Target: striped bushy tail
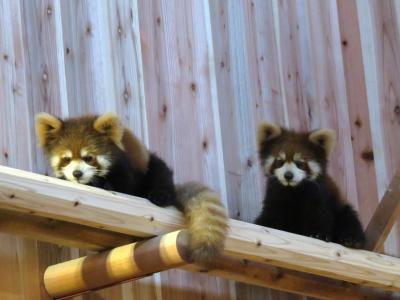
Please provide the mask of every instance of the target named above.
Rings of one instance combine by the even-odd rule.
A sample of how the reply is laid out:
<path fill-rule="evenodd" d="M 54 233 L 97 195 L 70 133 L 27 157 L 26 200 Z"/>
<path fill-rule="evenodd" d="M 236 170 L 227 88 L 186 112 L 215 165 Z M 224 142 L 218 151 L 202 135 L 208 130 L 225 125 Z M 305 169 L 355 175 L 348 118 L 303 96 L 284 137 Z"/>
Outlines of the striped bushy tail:
<path fill-rule="evenodd" d="M 189 240 L 193 262 L 210 263 L 222 252 L 228 227 L 228 219 L 226 211 L 222 204 L 219 196 L 204 185 L 194 182 L 190 182 L 176 186 L 177 198 L 179 203 L 182 207 L 187 223 L 189 235 Z"/>

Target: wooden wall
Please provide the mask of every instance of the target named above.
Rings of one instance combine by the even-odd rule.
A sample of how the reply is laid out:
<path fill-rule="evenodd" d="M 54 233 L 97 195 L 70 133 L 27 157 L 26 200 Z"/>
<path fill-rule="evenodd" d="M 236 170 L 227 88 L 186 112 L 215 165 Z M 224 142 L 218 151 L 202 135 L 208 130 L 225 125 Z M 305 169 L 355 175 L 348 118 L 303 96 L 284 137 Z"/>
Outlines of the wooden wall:
<path fill-rule="evenodd" d="M 334 128 L 338 133 L 339 141 L 331 159 L 330 172 L 336 179 L 344 193 L 359 211 L 364 225 L 366 225 L 400 161 L 400 2 L 393 0 L 329 0 L 323 1 L 301 0 L 87 0 L 0 0 L 0 164 L 43 173 L 50 171 L 41 152 L 36 147 L 33 126 L 34 114 L 45 111 L 64 117 L 87 113 L 117 112 L 127 125 L 174 168 L 177 181 L 201 180 L 220 192 L 232 218 L 252 221 L 259 212 L 263 196 L 264 182 L 257 161 L 255 135 L 257 124 L 263 120 L 275 121 L 295 129 Z M 155 299 L 159 300 L 192 299 L 295 299 L 299 297 L 201 275 L 174 270 L 86 295 L 75 299 Z M 64 248 L 14 236 L 0 235 L 0 299 L 45 299 L 39 276 L 48 264 L 84 255 L 81 250 Z M 386 244 L 386 252 L 400 255 L 400 239 L 397 225 Z"/>

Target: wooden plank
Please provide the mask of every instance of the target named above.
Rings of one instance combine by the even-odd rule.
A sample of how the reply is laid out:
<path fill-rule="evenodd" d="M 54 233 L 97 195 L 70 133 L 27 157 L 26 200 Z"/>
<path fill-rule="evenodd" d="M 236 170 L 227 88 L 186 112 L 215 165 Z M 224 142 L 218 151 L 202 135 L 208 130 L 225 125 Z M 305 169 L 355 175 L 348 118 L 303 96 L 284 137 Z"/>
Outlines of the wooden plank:
<path fill-rule="evenodd" d="M 344 286 L 342 282 L 324 283 L 317 279 L 308 279 L 298 274 L 292 274 L 267 266 L 244 260 L 235 259 L 228 257 L 224 257 L 216 262 L 211 269 L 206 269 L 202 266 L 191 265 L 184 268 L 185 270 L 204 273 L 206 270 L 208 276 L 212 275 L 251 284 L 323 299 L 331 299 L 334 295 L 347 299 L 383 299 L 381 294 Z M 39 240 L 64 246 L 75 247 L 96 251 L 111 248 L 132 242 L 133 238 L 113 232 L 108 232 L 98 229 L 50 219 L 2 210 L 0 213 L 0 231 L 20 235 Z M 24 264 L 35 262 L 29 258 L 24 260 Z M 152 294 L 150 290 L 145 294 Z M 129 289 L 128 283 L 126 288 Z M 140 292 L 141 288 L 136 292 Z"/>
<path fill-rule="evenodd" d="M 398 47 L 400 47 L 400 32 L 398 24 L 399 17 L 397 13 L 397 1 L 357 1 L 358 18 L 363 30 L 361 30 L 362 51 L 366 77 L 369 112 L 372 126 L 371 126 L 377 177 L 379 199 L 383 196 L 400 162 L 398 155 L 400 148 L 400 136 L 399 109 L 400 85 L 397 79 L 400 75 Z M 397 224 L 392 230 L 385 244 L 385 252 L 394 255 L 398 255 L 400 250 L 399 228 Z"/>
<path fill-rule="evenodd" d="M 274 121 L 284 124 L 284 104 L 280 86 L 278 54 L 273 20 L 272 1 L 258 0 L 247 1 L 209 1 L 212 36 L 212 42 L 214 53 L 214 66 L 216 77 L 221 134 L 224 161 L 229 213 L 232 218 L 252 222 L 261 211 L 265 182 L 259 167 L 255 137 L 256 128 L 260 122 L 265 120 Z M 237 299 L 271 299 L 271 291 L 241 284 L 236 284 Z M 279 299 L 285 299 L 281 292 Z"/>
<path fill-rule="evenodd" d="M 276 290 L 294 293 L 300 295 L 322 299 L 393 299 L 400 298 L 383 292 L 371 289 L 366 289 L 360 286 L 352 285 L 341 281 L 329 280 L 325 278 L 314 276 L 306 276 L 300 273 L 246 260 L 233 258 L 225 255 L 213 264 L 212 268 L 208 269 L 203 266 L 193 265 L 188 265 L 183 267 L 186 271 L 205 272 L 209 275 L 219 276 L 239 282 L 246 283 L 257 286 L 271 288 Z"/>
<path fill-rule="evenodd" d="M 225 184 L 221 146 L 221 141 L 218 137 L 218 113 L 215 109 L 216 104 L 212 64 L 213 59 L 210 44 L 207 13 L 207 1 L 187 0 L 158 0 L 154 1 L 140 0 L 138 3 L 145 89 L 149 139 L 149 148 L 165 160 L 173 169 L 176 182 L 195 180 L 201 181 L 220 193 L 224 199 Z M 232 298 L 229 294 L 229 285 L 221 279 L 212 280 L 208 277 L 197 274 L 184 273 L 178 270 L 161 273 L 163 299 L 170 300 L 203 299 L 204 295 L 209 295 L 210 299 L 214 298 L 227 299 Z"/>
<path fill-rule="evenodd" d="M 374 287 L 382 287 L 389 290 L 400 291 L 400 276 L 399 267 L 400 259 L 388 256 L 385 256 L 366 251 L 349 249 L 333 243 L 327 243 L 317 240 L 281 231 L 236 221 L 230 223 L 231 230 L 226 242 L 225 253 L 229 255 L 241 258 L 270 264 L 295 270 L 347 281 Z M 379 274 L 384 269 L 383 273 Z"/>
<path fill-rule="evenodd" d="M 57 220 L 4 210 L 0 210 L 0 232 L 6 233 L 12 235 L 22 236 L 26 238 L 38 240 L 59 245 L 96 251 L 113 248 L 122 245 L 134 242 L 136 239 L 127 235 L 116 233 L 94 228 Z"/>
<path fill-rule="evenodd" d="M 367 224 L 373 214 L 378 202 L 377 180 L 375 172 L 374 155 L 368 102 L 362 54 L 360 31 L 360 26 L 358 22 L 358 14 L 355 0 L 339 0 L 337 3 L 344 70 L 346 84 L 348 112 L 350 121 L 351 138 L 356 178 L 359 214 L 363 224 Z"/>
<path fill-rule="evenodd" d="M 366 249 L 373 251 L 376 251 L 382 248 L 393 226 L 398 219 L 400 215 L 400 169 L 398 169 L 387 190 L 379 204 L 367 227 L 366 231 L 366 235 L 367 239 Z"/>
<path fill-rule="evenodd" d="M 267 266 L 244 260 L 234 259 L 226 256 L 215 263 L 211 269 L 206 269 L 202 266 L 191 265 L 183 268 L 192 272 L 207 272 L 207 276 L 213 275 L 241 282 L 275 289 L 328 300 L 334 296 L 350 299 L 380 299 L 384 296 L 379 293 L 346 287 L 341 282 L 327 283 L 321 282 L 316 279 L 308 279 L 298 274 L 292 274 Z M 64 246 L 75 247 L 95 251 L 111 248 L 131 242 L 135 239 L 128 236 L 71 223 L 2 210 L 0 214 L 0 231 L 23 236 Z M 34 241 L 27 241 L 22 244 L 22 251 L 27 254 L 21 257 L 24 266 L 35 263 L 30 251 L 23 250 Z M 152 289 L 141 294 L 141 289 L 136 289 L 135 294 L 139 297 L 152 295 Z M 128 291 L 135 288 L 126 283 L 122 288 Z M 30 246 L 30 249 L 37 249 L 37 247 Z M 30 281 L 23 284 L 30 285 Z M 150 280 L 150 287 L 153 280 Z"/>
<path fill-rule="evenodd" d="M 357 208 L 357 192 L 355 182 L 354 164 L 353 160 L 351 140 L 344 74 L 336 3 L 330 0 L 313 2 L 304 0 L 296 1 L 277 1 L 278 35 L 281 52 L 282 83 L 286 99 L 289 128 L 306 131 L 321 128 L 330 128 L 336 130 L 338 137 L 337 143 L 331 156 L 328 172 L 334 177 L 345 197 Z"/>
<path fill-rule="evenodd" d="M 21 5 L 22 23 L 24 31 L 23 39 L 24 43 L 25 70 L 27 100 L 25 105 L 29 111 L 27 118 L 20 117 L 21 111 L 15 112 L 21 123 L 26 120 L 29 128 L 22 134 L 17 136 L 30 141 L 30 148 L 22 148 L 25 158 L 31 157 L 31 168 L 37 172 L 49 174 L 50 169 L 41 149 L 37 148 L 33 124 L 35 114 L 42 111 L 46 111 L 64 117 L 68 115 L 68 98 L 66 84 L 64 64 L 64 54 L 61 17 L 60 2 L 51 0 L 36 0 L 34 1 L 19 1 Z M 67 249 L 45 243 L 28 241 L 26 242 L 21 241 L 19 249 L 24 256 L 28 256 L 28 260 L 21 274 L 30 279 L 20 280 L 28 285 L 23 294 L 30 298 L 47 299 L 42 282 L 42 272 L 49 263 L 53 264 L 62 260 L 73 258 L 79 252 L 75 249 Z M 23 145 L 18 141 L 14 141 L 15 145 Z M 39 288 L 39 292 L 34 291 Z"/>
<path fill-rule="evenodd" d="M 80 115 L 84 113 L 101 113 L 109 111 L 116 111 L 116 104 L 115 99 L 119 99 L 116 94 L 113 67 L 111 63 L 112 59 L 110 26 L 109 17 L 107 9 L 107 1 L 103 0 L 97 1 L 61 1 L 59 5 L 61 9 L 62 32 L 63 48 L 65 67 L 66 86 L 68 97 L 69 116 Z"/>
<path fill-rule="evenodd" d="M 24 32 L 24 25 L 21 1 L 1 1 L 0 3 L 0 135 L 0 164 L 21 168 L 27 170 L 32 170 L 34 156 L 33 151 L 33 142 L 30 134 L 33 130 L 30 121 L 29 107 L 31 103 L 29 96 L 29 78 L 30 74 L 27 70 L 26 47 L 27 42 Z M 36 242 L 22 239 L 18 237 L 0 234 L 1 249 L 0 254 L 2 265 L 0 276 L 3 280 L 0 283 L 0 299 L 23 299 L 26 295 L 34 299 L 40 297 L 40 283 L 39 268 L 37 256 L 38 252 Z"/>
<path fill-rule="evenodd" d="M 31 173 L 0 166 L 0 207 L 27 212 L 95 227 L 101 227 L 108 230 L 144 237 L 158 235 L 179 229 L 183 227 L 183 219 L 175 209 L 165 209 L 154 206 L 144 199 L 128 196 Z M 238 221 L 230 220 L 230 231 L 226 241 L 225 253 L 232 256 L 333 278 L 375 287 L 381 287 L 390 290 L 400 290 L 400 259 L 366 251 L 349 249 L 339 245 Z"/>
<path fill-rule="evenodd" d="M 44 273 L 44 284 L 49 295 L 56 298 L 63 298 L 133 279 L 164 270 L 177 267 L 186 264 L 189 258 L 188 247 L 188 234 L 184 231 L 176 231 L 144 241 L 118 247 L 108 251 L 49 266 Z"/>
<path fill-rule="evenodd" d="M 136 136 L 148 145 L 147 129 L 146 106 L 144 91 L 143 71 L 139 25 L 139 19 L 137 1 L 106 1 L 110 38 L 111 60 L 116 97 L 112 100 L 115 104 L 118 114 L 128 128 L 132 129 Z"/>
<path fill-rule="evenodd" d="M 206 272 L 207 276 L 217 276 L 233 280 L 263 287 L 267 287 L 279 290 L 322 299 L 331 299 L 335 297 L 343 299 L 397 299 L 398 297 L 390 297 L 389 294 L 348 284 L 338 281 L 327 281 L 317 277 L 305 277 L 300 274 L 245 260 L 237 259 L 227 256 L 223 256 L 209 268 L 197 265 L 184 265 L 180 268 L 192 272 Z M 57 265 L 57 273 L 52 266 L 48 270 L 46 277 L 54 277 L 51 279 L 58 283 L 60 280 L 65 281 L 71 277 L 79 279 L 79 284 L 69 284 L 69 287 L 63 286 L 62 290 L 68 289 L 68 293 L 66 292 L 61 295 L 70 294 L 88 289 L 88 283 L 80 281 L 88 273 L 90 268 L 83 268 L 80 262 L 90 259 L 90 267 L 93 267 L 94 262 L 101 264 L 100 269 L 104 269 L 105 260 L 102 259 L 109 254 L 102 254 L 63 263 Z M 120 277 L 116 278 L 115 274 L 120 266 L 107 260 L 107 284 L 115 280 L 115 282 L 122 280 Z M 100 288 L 104 283 L 100 284 L 94 278 L 90 278 L 90 283 L 92 288 Z M 146 256 L 141 260 L 149 258 L 147 256 L 154 258 L 154 255 L 147 255 L 151 252 L 146 252 Z M 51 289 L 59 291 L 60 288 L 58 284 Z M 124 272 L 125 279 L 134 275 L 132 274 L 126 275 L 126 269 Z M 137 255 L 135 255 L 135 260 L 137 259 Z M 142 269 L 140 273 L 144 273 Z"/>

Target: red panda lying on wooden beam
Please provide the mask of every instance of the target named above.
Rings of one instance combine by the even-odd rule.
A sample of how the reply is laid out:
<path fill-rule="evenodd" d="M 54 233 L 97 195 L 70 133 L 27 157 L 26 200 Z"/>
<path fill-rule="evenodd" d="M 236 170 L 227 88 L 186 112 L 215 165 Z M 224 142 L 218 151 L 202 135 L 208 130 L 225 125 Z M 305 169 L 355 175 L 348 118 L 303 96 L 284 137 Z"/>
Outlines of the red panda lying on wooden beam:
<path fill-rule="evenodd" d="M 336 135 L 334 131 L 328 129 L 324 129 L 303 133 L 291 131 L 274 124 L 264 123 L 259 127 L 258 136 L 258 148 L 262 166 L 268 181 L 263 210 L 255 222 L 257 224 L 338 243 L 352 248 L 364 248 L 365 238 L 362 226 L 354 209 L 343 199 L 336 185 L 327 172 L 328 157 L 335 143 Z"/>
<path fill-rule="evenodd" d="M 75 182 L 146 198 L 155 204 L 162 207 L 172 205 L 182 211 L 187 219 L 192 258 L 196 262 L 210 262 L 223 250 L 228 219 L 224 208 L 218 196 L 203 185 L 196 183 L 189 183 L 178 186 L 174 185 L 172 171 L 163 160 L 149 150 L 126 128 L 122 124 L 116 115 L 109 113 L 99 116 L 85 116 L 63 120 L 46 113 L 41 113 L 36 116 L 36 131 L 39 144 L 44 149 L 56 177 Z"/>

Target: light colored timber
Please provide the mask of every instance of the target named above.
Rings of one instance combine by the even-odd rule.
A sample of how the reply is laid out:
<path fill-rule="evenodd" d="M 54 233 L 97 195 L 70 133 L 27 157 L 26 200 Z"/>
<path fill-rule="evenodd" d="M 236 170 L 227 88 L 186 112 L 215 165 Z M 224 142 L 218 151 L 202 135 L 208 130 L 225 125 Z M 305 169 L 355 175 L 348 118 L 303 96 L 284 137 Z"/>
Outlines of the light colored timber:
<path fill-rule="evenodd" d="M 180 213 L 174 209 L 166 209 L 155 206 L 143 199 L 110 192 L 6 167 L 0 167 L 0 207 L 15 210 L 29 212 L 34 214 L 72 222 L 141 237 L 149 237 L 177 230 L 184 226 L 183 219 Z M 238 221 L 230 220 L 231 228 L 226 241 L 225 254 L 235 257 L 309 273 L 369 286 L 385 288 L 389 290 L 400 291 L 400 259 L 371 252 L 350 249 L 331 243 Z"/>
<path fill-rule="evenodd" d="M 238 259 L 224 255 L 216 261 L 212 267 L 207 268 L 203 266 L 191 264 L 182 267 L 183 269 L 193 272 L 202 272 L 207 274 L 262 287 L 270 288 L 281 291 L 289 292 L 319 299 L 324 299 L 369 300 L 400 299 L 400 296 L 396 296 L 392 293 L 365 287 L 345 282 L 293 271 L 276 267 L 243 259 Z"/>
<path fill-rule="evenodd" d="M 321 282 L 320 278 L 304 278 L 303 274 L 291 274 L 275 267 L 240 259 L 225 256 L 219 260 L 209 269 L 203 266 L 193 265 L 182 266 L 185 270 L 193 272 L 206 272 L 211 275 L 255 285 L 322 299 L 331 299 L 336 296 L 342 299 L 391 299 L 378 291 L 365 290 L 355 286 L 346 286 L 342 281 Z M 134 238 L 126 235 L 62 221 L 55 220 L 43 217 L 33 216 L 11 211 L 0 210 L 0 232 L 17 235 L 64 246 L 96 251 L 108 249 L 133 242 Z"/>
<path fill-rule="evenodd" d="M 388 188 L 373 215 L 368 225 L 366 230 L 367 242 L 366 248 L 372 251 L 376 251 L 382 248 L 386 239 L 390 232 L 394 224 L 400 215 L 400 168 L 399 168 L 393 178 Z"/>
<path fill-rule="evenodd" d="M 267 265 L 246 260 L 223 256 L 211 268 L 192 264 L 181 267 L 186 270 L 193 272 L 206 272 L 211 275 L 259 286 L 271 288 L 321 299 L 331 299 L 335 296 L 341 299 L 391 299 L 380 291 L 366 290 L 356 286 L 349 286 L 341 281 L 321 282 L 321 278 L 305 278 L 303 274 L 298 274 Z M 22 236 L 60 245 L 95 251 L 104 250 L 133 242 L 134 238 L 123 234 L 52 219 L 24 214 L 19 212 L 0 210 L 0 232 Z"/>
<path fill-rule="evenodd" d="M 44 217 L 35 216 L 18 212 L 4 210 L 0 210 L 0 232 L 24 237 L 69 247 L 84 249 L 95 251 L 114 248 L 118 246 L 128 244 L 137 241 L 137 238 L 127 235 L 91 227 L 53 219 Z"/>
<path fill-rule="evenodd" d="M 188 260 L 187 246 L 188 240 L 187 235 L 185 231 L 176 231 L 144 241 L 118 247 L 114 249 L 65 262 L 54 265 L 47 268 L 44 274 L 44 283 L 47 293 L 51 296 L 57 298 L 62 298 L 97 289 L 165 270 L 187 264 Z"/>

